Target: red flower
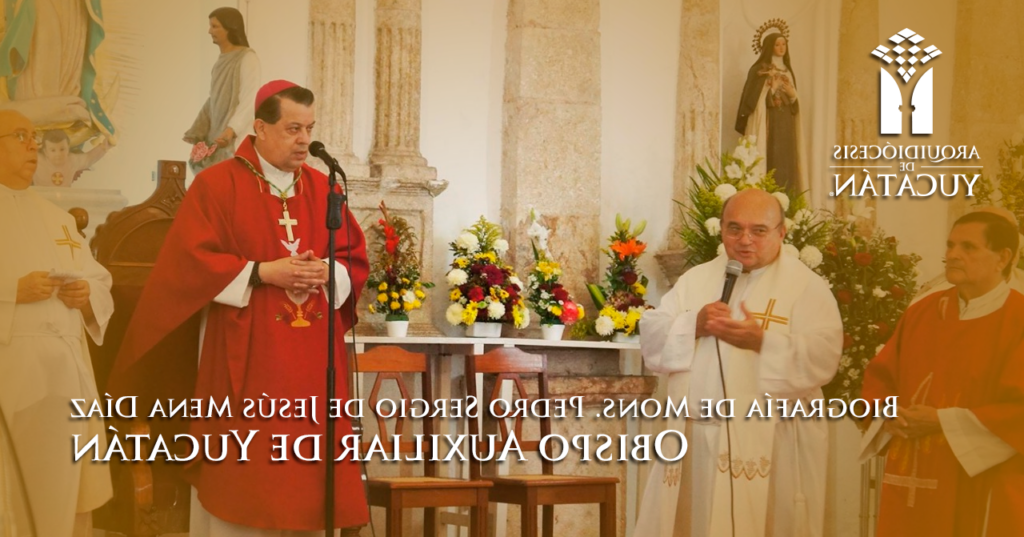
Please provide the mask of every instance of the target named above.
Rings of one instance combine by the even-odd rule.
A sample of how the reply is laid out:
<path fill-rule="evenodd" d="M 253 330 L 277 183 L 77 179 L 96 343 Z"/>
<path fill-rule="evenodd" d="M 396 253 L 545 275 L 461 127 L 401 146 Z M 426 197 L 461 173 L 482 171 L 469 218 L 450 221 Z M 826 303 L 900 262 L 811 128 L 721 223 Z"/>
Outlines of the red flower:
<path fill-rule="evenodd" d="M 848 304 L 852 303 L 853 297 L 852 293 L 848 290 L 840 290 L 836 292 L 836 298 L 839 303 L 844 304 Z"/>
<path fill-rule="evenodd" d="M 629 270 L 622 272 L 622 281 L 627 285 L 631 285 L 635 284 L 638 278 L 636 272 Z"/>
<path fill-rule="evenodd" d="M 901 299 L 906 295 L 906 291 L 897 285 L 893 285 L 889 290 L 892 295 L 894 299 Z"/>
<path fill-rule="evenodd" d="M 579 311 L 577 305 L 570 301 L 566 301 L 562 307 L 562 312 L 560 319 L 564 325 L 569 325 L 575 323 L 579 317 Z"/>
<path fill-rule="evenodd" d="M 854 255 L 853 259 L 856 264 L 865 267 L 870 265 L 873 259 L 873 257 L 870 253 L 866 252 L 861 252 Z"/>
<path fill-rule="evenodd" d="M 836 244 L 832 242 L 830 242 L 825 248 L 826 253 L 827 253 L 833 256 L 838 256 L 838 250 Z"/>
<path fill-rule="evenodd" d="M 853 338 L 850 334 L 846 333 L 844 333 L 843 345 L 843 349 L 847 349 L 853 346 L 854 342 Z"/>
<path fill-rule="evenodd" d="M 478 287 L 472 287 L 466 295 L 471 301 L 476 302 L 482 301 L 484 298 L 484 293 L 482 288 Z"/>
<path fill-rule="evenodd" d="M 566 301 L 569 299 L 569 295 L 567 291 L 559 284 L 552 292 L 553 297 L 558 301 Z"/>
<path fill-rule="evenodd" d="M 487 280 L 488 285 L 493 286 L 499 286 L 505 283 L 505 276 L 500 268 L 494 265 L 486 265 L 481 268 L 481 272 Z"/>

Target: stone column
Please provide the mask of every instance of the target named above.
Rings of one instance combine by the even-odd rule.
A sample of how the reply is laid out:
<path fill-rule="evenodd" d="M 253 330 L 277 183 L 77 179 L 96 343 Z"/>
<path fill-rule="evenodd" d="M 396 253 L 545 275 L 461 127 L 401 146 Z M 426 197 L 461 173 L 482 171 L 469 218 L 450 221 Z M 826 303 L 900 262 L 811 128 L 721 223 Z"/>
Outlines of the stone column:
<path fill-rule="evenodd" d="M 690 177 L 694 175 L 696 165 L 702 164 L 705 157 L 718 153 L 721 128 L 720 10 L 719 0 L 684 0 L 681 17 L 676 112 L 676 146 L 673 188 L 673 200 L 685 201 L 692 183 Z M 671 283 L 682 273 L 687 260 L 685 246 L 676 232 L 683 224 L 681 213 L 673 209 L 672 226 L 667 250 L 657 253 L 656 258 Z"/>
<path fill-rule="evenodd" d="M 838 65 L 836 145 L 870 145 L 878 142 L 879 130 L 879 109 L 877 84 L 880 62 L 863 60 L 868 53 L 880 44 L 878 34 L 879 18 L 878 1 L 843 0 L 841 10 Z M 835 200 L 835 208 L 840 215 L 849 212 L 848 202 L 845 198 Z M 866 226 L 862 226 L 861 232 L 870 234 L 877 218 L 873 214 Z M 863 162 L 837 160 L 833 165 L 840 166 L 848 165 L 857 166 Z M 875 207 L 878 201 L 866 196 L 865 201 L 868 206 Z M 861 172 L 851 168 L 850 172 Z"/>
<path fill-rule="evenodd" d="M 576 298 L 586 296 L 585 282 L 597 282 L 601 240 L 599 228 L 601 179 L 601 125 L 600 0 L 509 0 L 503 116 L 502 194 L 501 221 L 509 237 L 511 260 L 520 270 L 532 263 L 532 253 L 525 232 L 531 206 L 541 212 L 552 231 L 550 248 L 555 258 L 571 270 L 565 271 L 564 282 Z"/>
<path fill-rule="evenodd" d="M 1020 61 L 1024 36 L 1020 23 L 1024 18 L 1024 4 L 994 0 L 961 0 L 957 2 L 955 56 L 950 143 L 954 145 L 973 145 L 977 147 L 987 177 L 994 179 L 1000 170 L 998 156 L 1004 140 L 1011 138 L 1018 129 L 1018 119 L 1024 112 L 1024 102 L 1015 97 L 1024 83 L 1024 65 Z M 967 210 L 969 202 L 961 196 L 951 201 L 949 211 L 950 224 Z M 982 170 L 962 170 L 966 173 L 980 173 Z M 961 164 L 978 165 L 977 160 Z"/>
<path fill-rule="evenodd" d="M 428 167 L 426 159 L 421 155 L 419 146 L 421 69 L 421 0 L 377 0 L 376 16 L 375 93 L 376 101 L 373 145 L 369 158 L 373 175 L 387 182 L 400 179 L 424 182 L 436 179 L 436 170 Z"/>
<path fill-rule="evenodd" d="M 311 0 L 309 21 L 310 73 L 310 86 L 316 97 L 317 126 L 318 138 L 323 141 L 328 150 L 345 167 L 347 174 L 355 176 L 368 176 L 368 169 L 360 163 L 353 151 L 353 128 L 355 41 L 355 0 Z"/>

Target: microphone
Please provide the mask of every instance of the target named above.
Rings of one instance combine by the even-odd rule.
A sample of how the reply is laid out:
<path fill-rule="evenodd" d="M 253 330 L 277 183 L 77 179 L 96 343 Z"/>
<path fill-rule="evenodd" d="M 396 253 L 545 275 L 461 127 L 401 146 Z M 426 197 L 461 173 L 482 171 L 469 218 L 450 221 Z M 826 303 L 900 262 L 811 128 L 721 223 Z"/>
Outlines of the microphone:
<path fill-rule="evenodd" d="M 741 273 L 743 268 L 741 262 L 734 260 L 729 260 L 727 264 L 725 280 L 721 301 L 727 305 L 730 301 L 734 286 L 738 277 Z"/>
<path fill-rule="evenodd" d="M 309 145 L 308 150 L 309 154 L 320 159 L 331 169 L 337 171 L 341 171 L 341 167 L 337 161 L 328 153 L 323 143 L 319 141 L 314 141 Z"/>

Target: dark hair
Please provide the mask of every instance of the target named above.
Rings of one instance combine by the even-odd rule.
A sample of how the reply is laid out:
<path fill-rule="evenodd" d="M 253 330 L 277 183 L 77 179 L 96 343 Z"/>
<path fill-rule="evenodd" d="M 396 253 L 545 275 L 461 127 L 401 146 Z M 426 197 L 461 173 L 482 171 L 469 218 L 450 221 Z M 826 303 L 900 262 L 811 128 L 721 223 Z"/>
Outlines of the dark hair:
<path fill-rule="evenodd" d="M 210 13 L 209 18 L 216 18 L 221 25 L 227 30 L 227 36 L 230 43 L 241 46 L 248 47 L 249 45 L 245 32 L 243 15 L 237 9 L 229 7 L 223 7 L 216 9 Z"/>
<path fill-rule="evenodd" d="M 778 39 L 785 37 L 778 33 L 771 33 L 765 37 L 762 43 L 762 50 L 756 64 L 771 64 L 774 51 L 775 44 Z M 783 62 L 792 77 L 794 87 L 796 87 L 796 78 L 790 62 L 790 49 L 787 37 L 787 43 L 786 52 L 783 56 Z"/>
<path fill-rule="evenodd" d="M 286 99 L 305 106 L 311 106 L 314 102 L 314 96 L 311 90 L 298 86 L 294 86 L 281 91 L 267 98 L 255 112 L 255 119 L 259 119 L 269 124 L 275 124 L 281 119 L 280 104 L 280 99 Z"/>
<path fill-rule="evenodd" d="M 57 144 L 61 142 L 66 141 L 70 144 L 70 138 L 64 130 L 60 129 L 54 129 L 45 132 L 42 139 L 44 144 L 47 142 Z M 41 149 L 43 144 L 40 144 Z"/>
<path fill-rule="evenodd" d="M 1003 276 L 1009 276 L 1013 270 L 1012 261 L 1016 254 L 1019 246 L 1019 233 L 1014 224 L 1004 217 L 993 213 L 979 211 L 966 214 L 957 219 L 952 227 L 972 223 L 980 223 L 985 225 L 984 234 L 987 246 L 991 251 L 998 252 L 1004 249 L 1010 249 L 1011 261 L 1003 270 Z"/>

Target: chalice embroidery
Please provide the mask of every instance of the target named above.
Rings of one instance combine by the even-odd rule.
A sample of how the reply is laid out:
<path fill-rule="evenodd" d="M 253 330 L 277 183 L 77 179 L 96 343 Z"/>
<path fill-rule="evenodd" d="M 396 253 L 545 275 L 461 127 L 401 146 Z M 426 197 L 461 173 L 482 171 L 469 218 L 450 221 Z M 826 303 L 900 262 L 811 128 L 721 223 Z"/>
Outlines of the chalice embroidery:
<path fill-rule="evenodd" d="M 310 295 L 316 292 L 316 290 L 298 292 L 287 290 L 286 295 L 293 304 L 281 303 L 292 318 L 290 326 L 294 328 L 303 328 L 311 326 L 310 318 L 321 318 L 321 314 L 312 312 L 315 303 L 309 300 Z"/>

